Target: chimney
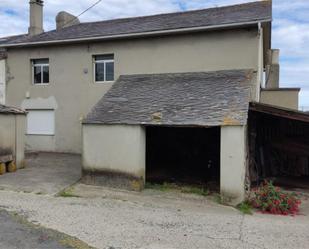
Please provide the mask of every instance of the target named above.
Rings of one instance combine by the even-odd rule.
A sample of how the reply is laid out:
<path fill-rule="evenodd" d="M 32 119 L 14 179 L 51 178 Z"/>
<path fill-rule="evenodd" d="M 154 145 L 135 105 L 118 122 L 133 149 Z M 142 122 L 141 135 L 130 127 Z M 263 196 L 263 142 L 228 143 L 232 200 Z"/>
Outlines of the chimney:
<path fill-rule="evenodd" d="M 62 11 L 58 13 L 56 17 L 56 26 L 57 30 L 59 30 L 63 28 L 75 25 L 80 23 L 79 19 L 75 16 L 67 12 L 63 11 Z"/>
<path fill-rule="evenodd" d="M 28 33 L 30 36 L 37 35 L 44 32 L 43 27 L 43 0 L 30 0 L 29 5 L 30 3 L 30 25 L 28 31 Z"/>
<path fill-rule="evenodd" d="M 279 88 L 280 73 L 279 56 L 280 50 L 278 49 L 271 49 L 270 51 L 269 49 L 267 56 L 266 75 L 266 88 Z"/>

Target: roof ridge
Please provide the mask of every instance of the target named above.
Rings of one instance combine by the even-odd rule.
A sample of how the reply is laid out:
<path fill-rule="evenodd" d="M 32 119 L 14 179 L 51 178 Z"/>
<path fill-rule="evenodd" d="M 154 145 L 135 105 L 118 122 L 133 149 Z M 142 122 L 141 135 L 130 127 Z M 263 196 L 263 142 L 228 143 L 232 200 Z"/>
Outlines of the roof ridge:
<path fill-rule="evenodd" d="M 252 68 L 243 68 L 241 69 L 227 69 L 208 71 L 202 71 L 184 72 L 174 72 L 156 73 L 152 73 L 134 74 L 121 74 L 118 78 L 123 77 L 142 76 L 152 76 L 177 75 L 181 75 L 188 74 L 186 75 L 193 74 L 207 74 L 222 73 L 227 72 L 225 73 L 232 72 L 252 72 L 256 71 Z"/>
<path fill-rule="evenodd" d="M 111 19 L 104 20 L 98 21 L 86 22 L 82 22 L 78 24 L 76 24 L 76 26 L 86 24 L 105 23 L 114 21 L 123 20 L 121 21 L 128 20 L 137 19 L 148 18 L 172 15 L 187 14 L 191 14 L 197 12 L 201 12 L 207 10 L 222 9 L 226 8 L 230 8 L 240 6 L 244 6 L 251 5 L 264 2 L 265 3 L 271 3 L 272 0 L 258 0 L 256 1 L 243 3 L 237 4 L 227 5 L 214 7 L 198 9 L 182 11 L 169 12 L 165 13 L 161 13 L 148 15 L 136 16 L 127 17 Z"/>
<path fill-rule="evenodd" d="M 10 47 L 26 45 L 31 45 L 65 43 L 93 40 L 98 39 L 102 40 L 107 39 L 121 39 L 129 37 L 140 37 L 146 35 L 152 35 L 173 34 L 183 32 L 190 32 L 196 31 L 201 32 L 210 29 L 232 28 L 238 26 L 248 26 L 260 22 L 270 22 L 272 17 L 271 4 L 271 0 L 262 0 L 253 2 L 202 9 L 142 16 L 121 18 L 92 22 L 85 22 L 58 30 L 51 30 L 35 36 L 30 37 L 26 36 L 18 36 L 14 38 L 7 38 L 7 41 L 0 42 L 0 47 Z"/>

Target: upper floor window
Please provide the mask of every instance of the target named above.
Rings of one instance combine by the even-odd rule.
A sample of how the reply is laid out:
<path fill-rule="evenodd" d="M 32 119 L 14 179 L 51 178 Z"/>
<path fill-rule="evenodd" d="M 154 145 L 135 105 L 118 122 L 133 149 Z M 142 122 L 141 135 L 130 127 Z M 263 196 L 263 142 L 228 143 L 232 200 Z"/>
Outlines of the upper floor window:
<path fill-rule="evenodd" d="M 94 72 L 95 82 L 99 83 L 102 82 L 107 82 L 114 81 L 114 56 L 113 54 L 110 54 L 106 55 L 95 55 L 93 59 L 94 59 Z"/>
<path fill-rule="evenodd" d="M 32 72 L 33 84 L 37 85 L 48 84 L 49 82 L 49 59 L 36 59 L 32 60 Z"/>

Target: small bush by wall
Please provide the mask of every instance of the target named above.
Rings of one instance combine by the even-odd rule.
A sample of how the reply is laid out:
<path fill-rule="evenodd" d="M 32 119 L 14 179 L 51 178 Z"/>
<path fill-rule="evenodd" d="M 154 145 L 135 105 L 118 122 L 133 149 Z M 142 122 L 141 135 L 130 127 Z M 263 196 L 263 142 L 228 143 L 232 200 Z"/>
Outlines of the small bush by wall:
<path fill-rule="evenodd" d="M 271 182 L 265 181 L 261 186 L 253 190 L 253 195 L 250 199 L 251 205 L 255 208 L 262 211 L 263 213 L 267 213 L 283 215 L 294 215 L 298 213 L 301 202 L 297 195 L 294 193 L 289 193 L 282 191 L 279 187 L 275 187 Z"/>

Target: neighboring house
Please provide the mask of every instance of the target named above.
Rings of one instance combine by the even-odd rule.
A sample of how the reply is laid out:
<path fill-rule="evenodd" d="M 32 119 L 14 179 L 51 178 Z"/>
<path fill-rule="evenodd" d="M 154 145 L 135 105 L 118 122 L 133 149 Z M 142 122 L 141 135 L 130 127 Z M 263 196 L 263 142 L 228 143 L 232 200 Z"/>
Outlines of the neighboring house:
<path fill-rule="evenodd" d="M 297 110 L 299 89 L 279 89 L 279 51 L 271 49 L 271 36 L 272 6 L 271 1 L 261 1 L 239 5 L 168 14 L 111 20 L 99 22 L 80 23 L 78 19 L 65 12 L 60 12 L 57 17 L 57 30 L 43 32 L 43 0 L 30 0 L 30 25 L 28 34 L 0 39 L 1 58 L 0 67 L 1 90 L 6 92 L 5 101 L 8 105 L 20 106 L 28 111 L 27 121 L 27 149 L 31 150 L 84 153 L 84 173 L 86 182 L 107 181 L 112 178 L 123 183 L 125 178 L 131 180 L 124 185 L 137 188 L 144 183 L 147 160 L 146 149 L 148 141 L 153 141 L 149 148 L 159 149 L 159 141 L 154 138 L 162 133 L 169 137 L 169 130 L 156 131 L 154 127 L 189 127 L 195 131 L 193 127 L 213 127 L 199 137 L 207 140 L 207 135 L 214 137 L 212 142 L 218 145 L 218 151 L 211 154 L 208 164 L 218 163 L 221 176 L 221 190 L 238 200 L 243 199 L 246 170 L 246 132 L 249 102 L 261 102 Z M 148 133 L 153 134 L 153 140 L 146 138 Z M 82 123 L 84 119 L 84 124 L 82 141 Z M 156 158 L 153 153 L 149 158 Z"/>

